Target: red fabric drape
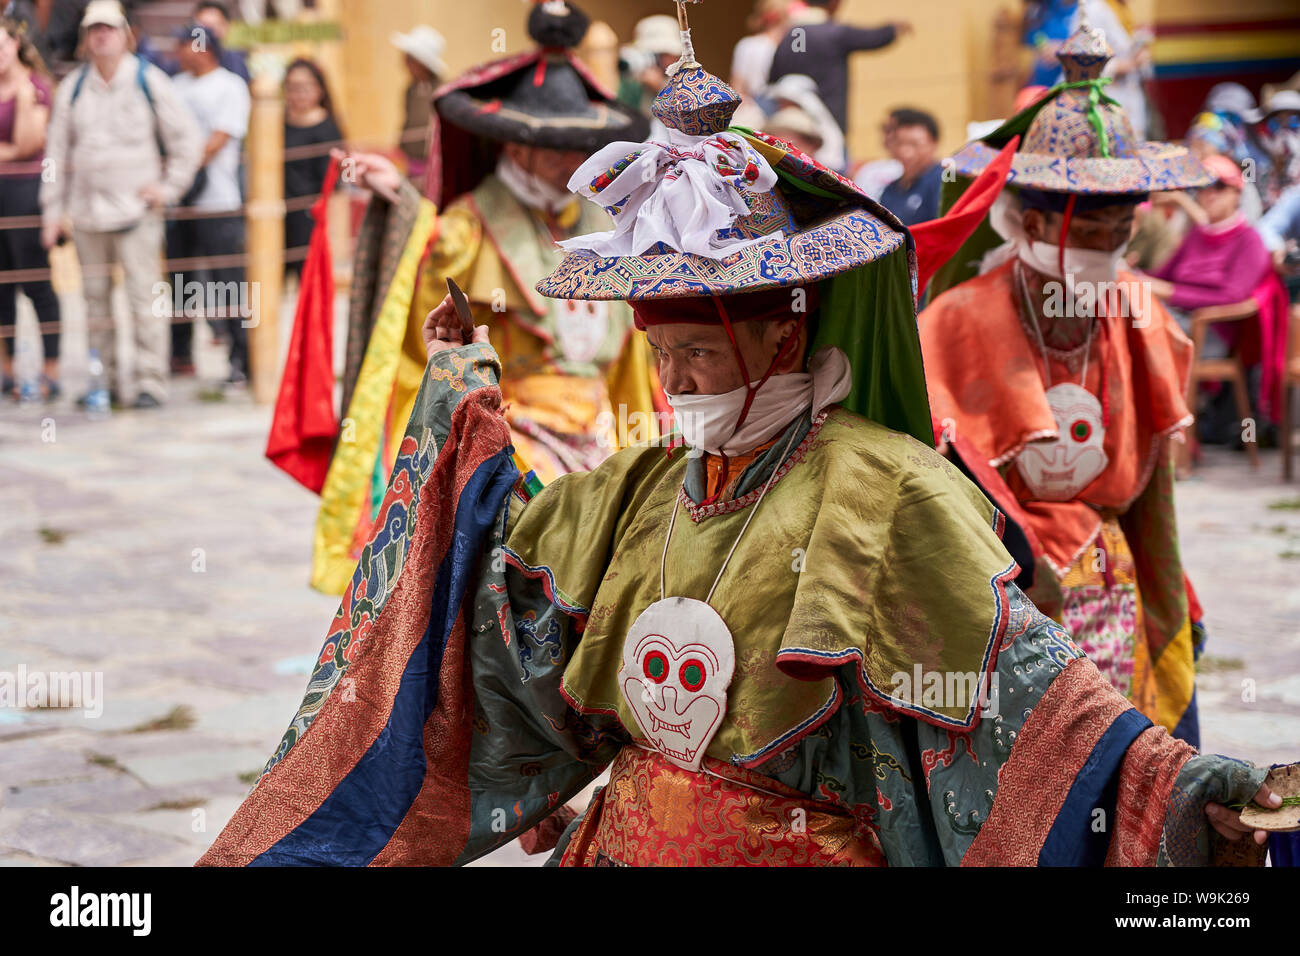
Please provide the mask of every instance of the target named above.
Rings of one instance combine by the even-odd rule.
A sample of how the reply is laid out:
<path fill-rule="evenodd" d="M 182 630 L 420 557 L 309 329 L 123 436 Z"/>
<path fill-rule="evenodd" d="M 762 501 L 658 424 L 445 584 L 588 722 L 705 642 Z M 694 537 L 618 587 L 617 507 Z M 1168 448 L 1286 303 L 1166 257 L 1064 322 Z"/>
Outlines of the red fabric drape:
<path fill-rule="evenodd" d="M 1262 366 L 1259 399 L 1260 412 L 1265 419 L 1276 423 L 1281 417 L 1286 357 L 1288 353 L 1288 333 L 1290 300 L 1285 286 L 1275 272 L 1271 269 L 1252 294 L 1259 308 L 1258 337 L 1258 358 Z"/>
<path fill-rule="evenodd" d="M 942 217 L 917 224 L 910 229 L 916 244 L 918 267 L 918 290 L 923 291 L 936 271 L 952 257 L 983 220 L 1005 185 L 1019 140 L 1017 135 L 1011 139 L 965 191 L 949 211 Z"/>
<path fill-rule="evenodd" d="M 338 421 L 333 406 L 334 379 L 333 358 L 334 283 L 328 235 L 327 206 L 337 180 L 338 162 L 332 158 L 318 199 L 311 209 L 315 224 L 303 269 L 292 335 L 265 453 L 268 460 L 318 495 L 324 483 L 338 429 Z"/>

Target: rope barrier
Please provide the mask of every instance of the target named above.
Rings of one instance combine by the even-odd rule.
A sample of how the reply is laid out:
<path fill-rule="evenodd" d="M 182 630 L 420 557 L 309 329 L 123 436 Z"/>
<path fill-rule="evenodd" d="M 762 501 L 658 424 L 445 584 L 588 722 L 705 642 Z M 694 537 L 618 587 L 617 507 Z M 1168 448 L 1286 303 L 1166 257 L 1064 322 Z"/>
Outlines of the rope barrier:
<path fill-rule="evenodd" d="M 176 258 L 162 260 L 159 279 L 169 283 L 178 272 L 188 278 L 198 271 L 246 267 L 252 260 L 253 256 L 246 252 L 225 255 Z M 249 204 L 242 204 L 237 208 L 215 210 L 194 205 L 166 207 L 160 212 L 165 220 L 178 221 L 246 217 Z M 354 144 L 341 139 L 284 149 L 284 163 L 327 156 L 336 148 L 350 149 Z M 0 270 L 0 295 L 9 291 L 2 287 L 51 280 L 54 272 L 50 267 Z M 0 231 L 42 228 L 43 220 L 40 215 L 0 216 Z M 39 161 L 0 162 L 0 177 L 9 172 L 36 179 L 40 172 Z M 81 263 L 79 271 L 83 279 L 110 277 L 120 268 L 120 263 Z M 278 207 L 286 214 L 311 209 L 321 197 L 319 193 L 285 199 Z M 245 318 L 237 313 L 231 317 L 217 312 L 187 312 L 171 317 L 172 324 L 195 321 L 200 318 Z M 307 258 L 309 246 L 286 248 L 281 258 L 285 265 L 301 262 Z M 400 141 L 423 141 L 429 127 L 405 130 Z M 63 322 L 36 322 L 37 333 L 63 332 Z M 17 322 L 9 326 L 0 328 L 0 339 L 17 338 Z M 86 319 L 85 328 L 99 327 L 114 320 L 110 318 Z"/>
<path fill-rule="evenodd" d="M 248 264 L 251 260 L 247 253 L 210 257 L 194 257 L 164 260 L 163 271 L 170 272 L 203 269 L 231 268 Z M 245 218 L 249 205 L 241 204 L 238 208 L 217 210 L 196 206 L 168 206 L 162 212 L 164 219 L 173 221 L 236 218 Z M 48 267 L 26 269 L 0 270 L 0 286 L 51 280 L 54 271 Z M 0 231 L 24 229 L 39 229 L 43 223 L 41 215 L 0 216 Z M 303 196 L 285 199 L 281 207 L 284 213 L 310 210 L 320 198 L 320 192 Z M 301 246 L 284 250 L 283 260 L 286 264 L 305 261 L 309 247 Z M 81 263 L 80 273 L 84 276 L 98 277 L 106 268 L 110 273 L 117 267 Z M 325 152 L 344 141 L 334 141 L 323 145 Z M 0 330 L 0 338 L 13 336 L 12 330 Z"/>
<path fill-rule="evenodd" d="M 245 265 L 252 259 L 248 252 L 221 256 L 193 257 L 163 260 L 159 281 L 169 282 L 178 273 L 188 277 L 200 269 L 212 269 L 231 268 Z M 35 269 L 0 271 L 0 284 L 19 284 L 49 279 L 51 269 Z M 81 270 L 82 276 L 99 277 L 112 274 L 119 267 L 115 264 L 92 264 L 83 265 Z M 297 246 L 285 250 L 281 260 L 286 264 L 303 261 L 307 256 L 310 246 Z M 62 331 L 63 322 L 37 322 L 38 333 Z M 16 337 L 16 322 L 14 326 L 0 327 L 0 339 Z M 192 321 L 197 315 L 188 311 L 182 315 L 171 318 L 173 323 Z M 199 313 L 199 317 L 215 317 Z M 93 324 L 93 320 L 88 320 L 87 325 Z M 225 284 L 217 280 L 212 280 L 218 284 Z"/>
<path fill-rule="evenodd" d="M 166 206 L 162 212 L 165 220 L 191 220 L 228 217 L 247 214 L 248 204 L 241 204 L 238 208 L 217 210 L 196 206 Z M 286 149 L 284 155 L 286 163 L 319 156 L 327 156 L 334 148 L 348 148 L 350 144 L 345 140 L 334 140 Z M 40 228 L 43 220 L 40 215 L 23 216 L 0 216 L 0 230 Z M 320 194 L 289 198 L 284 201 L 284 212 L 292 212 L 310 209 Z M 16 164 L 0 163 L 0 178 L 8 169 Z"/>
<path fill-rule="evenodd" d="M 247 215 L 248 205 L 243 204 L 231 209 L 213 209 L 196 206 L 168 206 L 162 211 L 163 219 L 171 221 L 242 217 Z M 0 231 L 41 228 L 43 222 L 41 215 L 0 217 Z M 310 209 L 319 197 L 319 193 L 311 195 L 291 198 L 284 200 L 284 211 L 289 212 Z"/>

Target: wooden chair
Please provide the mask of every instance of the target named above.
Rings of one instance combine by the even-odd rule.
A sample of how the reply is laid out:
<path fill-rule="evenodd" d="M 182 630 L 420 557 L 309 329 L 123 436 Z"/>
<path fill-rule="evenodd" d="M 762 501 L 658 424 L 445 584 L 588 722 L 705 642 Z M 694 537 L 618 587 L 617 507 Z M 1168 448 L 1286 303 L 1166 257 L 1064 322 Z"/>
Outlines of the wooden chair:
<path fill-rule="evenodd" d="M 1203 382 L 1218 382 L 1231 384 L 1239 421 L 1251 417 L 1244 365 L 1235 353 L 1225 358 L 1202 358 L 1202 352 L 1211 325 L 1220 322 L 1258 320 L 1258 306 L 1253 298 L 1226 305 L 1200 308 L 1191 313 L 1191 337 L 1194 345 L 1193 360 L 1186 396 L 1188 408 L 1195 412 L 1198 386 Z M 1245 442 L 1252 468 L 1259 468 L 1258 441 Z"/>
<path fill-rule="evenodd" d="M 1300 387 L 1300 304 L 1292 306 L 1290 310 L 1288 348 L 1288 356 L 1283 375 L 1283 389 L 1280 428 L 1281 434 L 1280 438 L 1283 462 L 1283 480 L 1289 482 L 1293 476 L 1294 431 L 1295 423 L 1292 418 L 1292 413 L 1295 406 L 1296 392 Z"/>

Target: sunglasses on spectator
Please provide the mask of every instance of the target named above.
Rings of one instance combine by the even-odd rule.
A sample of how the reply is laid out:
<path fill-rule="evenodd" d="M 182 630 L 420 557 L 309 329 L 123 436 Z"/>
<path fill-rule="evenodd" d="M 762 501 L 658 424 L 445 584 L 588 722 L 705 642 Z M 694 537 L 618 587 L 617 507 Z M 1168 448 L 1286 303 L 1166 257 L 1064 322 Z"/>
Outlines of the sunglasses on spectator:
<path fill-rule="evenodd" d="M 1294 113 L 1284 116 L 1274 116 L 1266 120 L 1265 125 L 1266 129 L 1271 133 L 1276 134 L 1284 129 L 1294 131 L 1300 130 L 1300 113 Z"/>

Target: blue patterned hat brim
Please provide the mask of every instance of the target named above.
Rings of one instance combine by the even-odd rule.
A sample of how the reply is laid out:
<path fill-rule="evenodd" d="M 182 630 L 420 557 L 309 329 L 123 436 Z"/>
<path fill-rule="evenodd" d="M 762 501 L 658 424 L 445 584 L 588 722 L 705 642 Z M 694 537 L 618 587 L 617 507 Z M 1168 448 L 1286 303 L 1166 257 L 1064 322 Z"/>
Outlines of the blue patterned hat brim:
<path fill-rule="evenodd" d="M 793 234 L 766 238 L 724 258 L 716 259 L 676 252 L 603 258 L 586 251 L 570 252 L 555 271 L 536 285 L 537 291 L 549 297 L 577 300 L 630 300 L 718 295 L 807 284 L 855 269 L 886 256 L 905 244 L 907 236 L 865 210 L 855 207 Z"/>
<path fill-rule="evenodd" d="M 1147 142 L 1139 145 L 1134 158 L 1071 158 L 1039 153 L 1016 152 L 1007 184 L 1038 190 L 1086 195 L 1133 194 L 1200 187 L 1213 183 L 1213 177 L 1189 151 L 1178 145 L 1159 142 Z M 982 141 L 974 141 L 963 146 L 953 157 L 956 172 L 964 176 L 976 176 L 996 157 L 998 150 Z"/>

